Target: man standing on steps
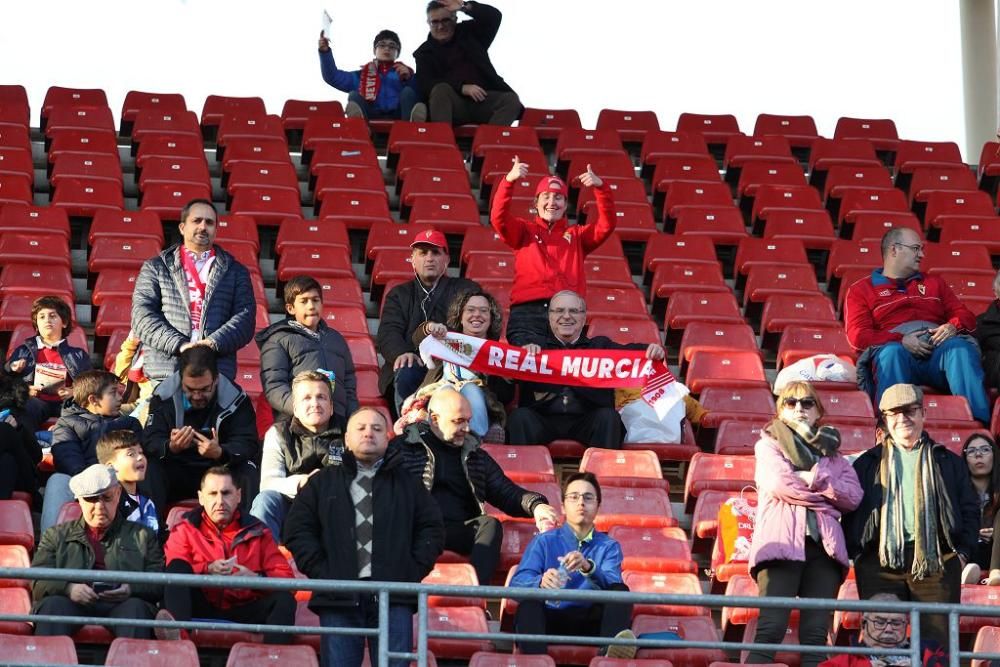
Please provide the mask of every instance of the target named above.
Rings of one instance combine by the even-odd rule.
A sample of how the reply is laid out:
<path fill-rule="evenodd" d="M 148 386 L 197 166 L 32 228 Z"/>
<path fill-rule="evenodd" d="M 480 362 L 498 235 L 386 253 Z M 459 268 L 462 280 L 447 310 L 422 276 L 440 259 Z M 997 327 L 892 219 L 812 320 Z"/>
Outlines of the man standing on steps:
<path fill-rule="evenodd" d="M 192 346 L 203 345 L 217 352 L 219 371 L 232 380 L 236 372 L 236 352 L 250 342 L 254 332 L 256 304 L 248 270 L 226 251 L 215 244 L 218 214 L 213 202 L 203 199 L 194 199 L 181 210 L 179 229 L 184 241 L 168 248 L 144 263 L 135 284 L 130 324 L 144 346 L 144 370 L 147 377 L 157 383 L 177 371 L 177 355 Z"/>

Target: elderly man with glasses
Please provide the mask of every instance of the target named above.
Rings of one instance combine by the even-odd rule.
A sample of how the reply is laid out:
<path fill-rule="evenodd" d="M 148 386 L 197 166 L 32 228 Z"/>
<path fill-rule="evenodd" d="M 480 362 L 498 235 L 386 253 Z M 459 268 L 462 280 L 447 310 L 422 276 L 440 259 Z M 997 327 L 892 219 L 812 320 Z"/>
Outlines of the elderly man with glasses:
<path fill-rule="evenodd" d="M 924 430 L 923 393 L 918 386 L 898 383 L 884 391 L 879 405 L 884 421 L 883 442 L 861 454 L 853 464 L 865 495 L 857 509 L 844 515 L 842 519 L 849 555 L 853 558 L 859 597 L 864 599 L 878 593 L 891 593 L 906 601 L 960 603 L 961 571 L 976 549 L 980 519 L 978 500 L 971 484 L 967 466 L 959 456 L 932 440 Z M 945 643 L 948 635 L 946 617 L 942 615 L 926 615 L 923 636 Z"/>
<path fill-rule="evenodd" d="M 887 387 L 900 383 L 922 384 L 965 397 L 975 419 L 987 426 L 990 422 L 990 407 L 984 387 L 984 376 L 978 344 L 970 335 L 976 328 L 976 318 L 940 276 L 921 273 L 924 246 L 921 237 L 911 228 L 893 228 L 883 236 L 881 244 L 883 266 L 851 285 L 845 298 L 844 315 L 846 334 L 852 346 L 862 353 L 858 360 L 858 384 L 878 401 Z"/>

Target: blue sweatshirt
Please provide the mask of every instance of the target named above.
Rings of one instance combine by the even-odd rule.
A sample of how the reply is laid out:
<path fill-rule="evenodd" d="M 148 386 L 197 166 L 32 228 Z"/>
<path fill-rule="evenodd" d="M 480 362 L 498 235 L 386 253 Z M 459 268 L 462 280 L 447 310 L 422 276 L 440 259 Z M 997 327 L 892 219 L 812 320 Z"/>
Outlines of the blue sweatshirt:
<path fill-rule="evenodd" d="M 380 111 L 389 112 L 398 111 L 400 107 L 400 93 L 404 87 L 416 88 L 416 75 L 412 76 L 405 82 L 401 81 L 395 69 L 390 69 L 382 78 L 377 97 L 374 102 L 374 107 Z M 344 92 L 359 92 L 361 70 L 345 71 L 337 68 L 331 49 L 327 51 L 319 51 L 321 70 L 324 81 L 333 87 Z"/>
<path fill-rule="evenodd" d="M 545 571 L 559 567 L 559 558 L 573 551 L 579 551 L 594 564 L 589 576 L 578 572 L 571 573 L 565 588 L 571 590 L 601 590 L 622 582 L 622 564 L 623 556 L 620 544 L 604 533 L 593 530 L 584 540 L 578 540 L 572 528 L 565 524 L 557 528 L 538 535 L 529 543 L 517 570 L 510 582 L 511 587 L 538 588 Z M 547 606 L 563 608 L 574 606 L 581 607 L 591 606 L 587 601 L 546 601 Z"/>

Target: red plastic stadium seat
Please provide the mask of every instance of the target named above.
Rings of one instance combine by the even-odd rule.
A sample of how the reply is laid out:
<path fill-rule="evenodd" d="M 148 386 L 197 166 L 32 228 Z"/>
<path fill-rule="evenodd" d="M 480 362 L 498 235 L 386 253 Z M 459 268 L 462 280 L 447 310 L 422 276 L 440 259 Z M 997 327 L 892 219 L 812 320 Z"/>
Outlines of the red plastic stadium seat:
<path fill-rule="evenodd" d="M 844 117 L 838 119 L 834 134 L 834 139 L 865 139 L 871 142 L 874 147 L 880 151 L 892 152 L 896 151 L 899 141 L 898 135 L 894 121 L 890 119 L 869 119 Z"/>
<path fill-rule="evenodd" d="M 284 282 L 297 275 L 310 275 L 332 277 L 355 277 L 348 252 L 342 246 L 322 246 L 316 247 L 292 246 L 285 248 L 278 262 L 277 271 L 278 280 Z"/>
<path fill-rule="evenodd" d="M 543 495 L 551 506 L 556 510 L 557 515 L 562 514 L 561 491 L 558 484 L 550 481 L 544 482 L 535 482 L 523 481 L 518 484 L 526 489 Z M 517 522 L 526 523 L 534 526 L 534 518 L 514 517 L 508 516 L 502 511 L 487 503 L 485 512 L 503 522 Z"/>
<path fill-rule="evenodd" d="M 643 344 L 660 343 L 661 339 L 660 333 L 655 323 L 648 319 L 630 319 L 595 317 L 589 322 L 587 330 L 589 337 L 605 336 L 617 343 L 624 344 L 639 343 Z"/>
<path fill-rule="evenodd" d="M 943 227 L 955 220 L 960 220 L 970 217 L 996 217 L 996 209 L 990 195 L 984 191 L 964 192 L 940 191 L 930 193 L 927 198 L 924 219 L 928 228 Z"/>
<path fill-rule="evenodd" d="M 670 219 L 675 221 L 683 210 L 694 208 L 712 208 L 734 206 L 732 196 L 728 186 L 723 183 L 709 183 L 680 181 L 673 184 L 667 193 L 663 207 L 663 217 L 669 231 Z"/>
<path fill-rule="evenodd" d="M 602 109 L 599 113 L 596 125 L 597 130 L 614 129 L 623 143 L 642 143 L 648 132 L 660 130 L 658 119 L 654 111 L 634 111 L 607 109 Z"/>
<path fill-rule="evenodd" d="M 160 93 L 129 90 L 126 95 L 122 105 L 120 133 L 124 135 L 130 135 L 134 122 L 141 111 L 148 110 L 171 113 L 185 111 L 187 110 L 185 98 L 181 94 L 171 93 Z"/>
<path fill-rule="evenodd" d="M 330 327 L 335 329 L 345 336 L 360 336 L 367 337 L 369 333 L 365 312 L 363 307 L 359 305 L 348 306 L 336 305 L 331 305 L 324 309 L 324 319 Z"/>
<path fill-rule="evenodd" d="M 118 155 L 105 155 L 101 154 L 87 155 L 73 153 L 64 155 L 53 164 L 50 176 L 50 185 L 53 191 L 57 191 L 59 183 L 68 179 L 75 178 L 85 179 L 89 181 L 109 181 L 121 187 L 123 183 L 122 171 Z"/>
<path fill-rule="evenodd" d="M 989 253 L 985 247 L 962 244 L 954 245 L 942 243 L 929 243 L 924 246 L 925 257 L 924 261 L 928 274 L 943 273 L 954 271 L 962 271 L 969 275 L 974 274 L 978 275 L 991 276 L 995 275 Z"/>
<path fill-rule="evenodd" d="M 702 351 L 758 351 L 758 347 L 754 333 L 750 326 L 742 323 L 718 323 L 693 321 L 685 329 L 680 341 L 679 356 L 682 371 L 695 352 Z"/>
<path fill-rule="evenodd" d="M 671 297 L 665 315 L 665 330 L 667 342 L 672 344 L 675 337 L 678 341 L 683 329 L 693 322 L 700 321 L 707 322 L 744 323 L 738 303 L 732 293 L 720 292 L 692 292 L 675 292 Z"/>
<path fill-rule="evenodd" d="M 162 225 L 158 216 L 148 211 L 123 211 L 101 210 L 96 212 L 89 229 L 88 241 L 91 246 L 100 238 L 138 239 L 145 238 L 153 239 L 158 242 L 161 247 L 164 242 L 164 235 Z"/>
<path fill-rule="evenodd" d="M 53 107 L 46 115 L 44 130 L 47 138 L 60 131 L 71 130 L 87 130 L 104 131 L 114 133 L 115 129 L 111 110 L 105 105 L 85 105 L 61 106 Z"/>
<path fill-rule="evenodd" d="M 477 126 L 472 144 L 473 168 L 474 173 L 479 171 L 479 165 L 476 160 L 481 164 L 487 152 L 492 149 L 501 148 L 517 151 L 528 151 L 532 153 L 541 150 L 538 134 L 533 127 L 525 125 L 514 127 L 508 127 L 483 124 Z"/>
<path fill-rule="evenodd" d="M 88 262 L 88 272 L 97 273 L 107 269 L 120 269 L 137 271 L 146 260 L 158 254 L 162 249 L 159 240 L 141 237 L 133 239 L 105 236 L 96 239 L 91 247 Z"/>
<path fill-rule="evenodd" d="M 61 506 L 57 515 L 56 523 L 59 524 L 77 520 L 82 516 L 82 510 L 76 501 L 67 501 Z"/>
<path fill-rule="evenodd" d="M 409 148 L 423 149 L 432 147 L 457 148 L 453 129 L 449 124 L 438 122 L 403 122 L 399 123 L 393 123 L 388 137 L 387 152 L 390 162 L 390 169 L 395 166 L 395 162 L 403 151 Z"/>
<path fill-rule="evenodd" d="M 5 298 L 16 295 L 29 295 L 35 297 L 51 294 L 62 296 L 68 295 L 67 302 L 74 303 L 74 289 L 70 272 L 48 266 L 45 270 L 33 264 L 6 264 L 0 271 L 0 297 Z"/>
<path fill-rule="evenodd" d="M 4 567 L 24 569 L 26 575 L 30 566 L 31 560 L 27 550 L 23 545 L 17 544 L 0 545 L 0 566 Z M 28 579 L 15 579 L 0 579 L 0 588 L 5 588 L 12 587 L 30 590 L 32 582 Z"/>
<path fill-rule="evenodd" d="M 798 616 L 790 616 L 788 625 L 781 643 L 784 644 L 799 644 L 798 633 Z M 799 667 L 801 662 L 799 654 L 786 651 L 780 651 L 775 654 L 775 659 L 776 663 L 787 665 L 787 667 Z M 741 641 L 748 643 L 753 642 L 756 635 L 756 630 L 758 622 L 758 618 L 749 618 Z M 748 654 L 748 651 L 741 651 L 741 660 L 745 660 Z"/>
<path fill-rule="evenodd" d="M 893 187 L 892 177 L 888 169 L 880 164 L 873 164 L 869 165 L 837 165 L 830 168 L 827 173 L 823 186 L 823 197 L 828 206 L 842 198 L 846 192 L 856 188 L 883 189 L 888 189 Z"/>
<path fill-rule="evenodd" d="M 465 232 L 480 226 L 478 205 L 472 195 L 436 195 L 420 196 L 414 199 L 408 218 L 410 225 L 424 225 L 431 226 L 446 234 L 464 235 Z"/>
<path fill-rule="evenodd" d="M 302 147 L 303 151 L 302 163 L 315 165 L 317 154 L 323 145 L 328 144 L 340 150 L 351 151 L 369 149 L 374 153 L 368 125 L 363 118 L 348 118 L 320 115 L 307 118 L 303 131 Z"/>
<path fill-rule="evenodd" d="M 925 202 L 931 193 L 942 191 L 958 191 L 973 192 L 977 191 L 978 185 L 975 175 L 963 164 L 950 167 L 921 167 L 914 170 L 909 189 L 909 203 Z"/>
<path fill-rule="evenodd" d="M 714 454 L 733 454 L 740 455 L 753 454 L 755 445 L 759 438 L 762 428 L 761 424 L 746 421 L 727 419 L 721 423 L 716 433 L 714 444 Z"/>
<path fill-rule="evenodd" d="M 275 138 L 286 141 L 285 133 L 279 116 L 271 114 L 262 114 L 256 111 L 240 111 L 223 116 L 218 127 L 216 138 L 217 150 L 217 157 L 224 155 L 225 144 L 238 139 L 260 139 Z"/>
<path fill-rule="evenodd" d="M 0 175 L 7 177 L 20 177 L 30 189 L 34 183 L 34 173 L 32 157 L 30 150 L 25 150 L 21 148 L 6 148 L 0 147 Z M 110 159 L 110 156 L 103 156 Z M 118 174 L 120 180 L 120 170 Z"/>
<path fill-rule="evenodd" d="M 508 252 L 498 253 L 479 253 L 471 257 L 465 272 L 465 277 L 471 280 L 479 281 L 484 280 L 490 281 L 503 280 L 508 281 L 513 277 L 514 259 L 512 254 Z M 409 258 L 410 252 L 407 248 L 406 254 Z"/>
<path fill-rule="evenodd" d="M 556 482 L 552 459 L 547 448 L 543 446 L 490 444 L 483 444 L 480 449 L 489 454 L 500 466 L 511 480 L 517 483 L 528 482 Z"/>
<path fill-rule="evenodd" d="M 9 588 L 0 588 L 0 613 L 26 615 L 30 613 L 32 606 L 30 594 L 27 589 L 20 587 L 11 587 Z M 30 635 L 33 631 L 32 625 L 26 622 L 10 621 L 2 621 L 0 625 L 0 633 L 8 635 Z M 10 659 L 5 652 L 5 662 Z"/>
<path fill-rule="evenodd" d="M 687 537 L 681 528 L 647 528 L 623 526 L 614 526 L 609 529 L 609 536 L 621 544 L 624 557 L 622 565 L 623 570 L 659 573 L 674 573 L 697 574 L 697 565 L 692 559 Z"/>
<path fill-rule="evenodd" d="M 702 595 L 701 587 L 696 574 L 688 573 L 662 573 L 623 571 L 623 580 L 632 592 L 666 594 L 688 595 L 693 597 Z M 633 614 L 648 614 L 674 616 L 709 616 L 709 610 L 703 606 L 639 603 L 634 605 Z"/>
<path fill-rule="evenodd" d="M 47 149 L 49 164 L 55 164 L 63 155 L 76 154 L 93 155 L 97 154 L 118 155 L 117 136 L 112 132 L 99 130 L 81 129 L 77 130 L 65 129 L 59 131 L 52 136 Z"/>
<path fill-rule="evenodd" d="M 65 209 L 70 217 L 83 217 L 92 218 L 100 209 L 120 210 L 124 208 L 124 200 L 121 184 L 113 181 L 78 178 L 67 178 L 62 180 L 52 197 L 51 205 L 57 207 Z"/>
<path fill-rule="evenodd" d="M 688 511 L 692 511 L 697 498 L 704 490 L 733 490 L 738 491 L 749 485 L 753 486 L 756 461 L 754 456 L 726 455 L 711 454 L 699 452 L 692 457 L 685 482 L 685 502 Z"/>
<path fill-rule="evenodd" d="M 799 116 L 791 115 L 778 115 L 762 113 L 758 115 L 753 132 L 753 136 L 763 136 L 776 135 L 785 137 L 793 148 L 810 148 L 819 135 L 813 117 L 806 115 Z"/>
<path fill-rule="evenodd" d="M 875 415 L 871 400 L 865 392 L 859 390 L 847 391 L 832 391 L 818 390 L 817 393 L 824 407 L 826 420 L 840 424 L 869 425 L 875 424 Z"/>
<path fill-rule="evenodd" d="M 266 163 L 241 162 L 233 165 L 226 182 L 227 192 L 230 196 L 234 196 L 241 190 L 245 188 L 263 188 L 288 191 L 298 200 L 300 195 L 300 191 L 295 168 L 291 163 L 276 164 Z"/>
<path fill-rule="evenodd" d="M 346 249 L 350 247 L 346 228 L 342 222 L 331 219 L 321 220 L 308 220 L 297 216 L 284 218 L 280 223 L 275 245 L 276 253 L 280 255 L 284 252 L 285 248 L 297 246 L 309 247 L 328 246 L 339 246 Z"/>
<path fill-rule="evenodd" d="M 287 189 L 272 186 L 262 187 L 255 187 L 249 186 L 240 188 L 235 191 L 230 209 L 232 213 L 246 215 L 254 218 L 259 225 L 278 226 L 284 218 L 301 216 L 302 211 L 298 191 L 293 192 Z"/>
<path fill-rule="evenodd" d="M 201 116 L 201 124 L 203 128 L 218 127 L 223 117 L 230 114 L 253 113 L 260 115 L 266 115 L 266 110 L 263 100 L 258 97 L 239 97 L 216 95 L 208 95 L 204 103 Z"/>
<path fill-rule="evenodd" d="M 262 138 L 234 138 L 228 144 L 221 160 L 224 172 L 231 172 L 236 165 L 241 163 L 270 164 L 290 164 L 287 142 L 284 137 L 266 137 Z"/>
<path fill-rule="evenodd" d="M 748 163 L 739 170 L 736 193 L 743 203 L 754 197 L 761 186 L 766 185 L 788 186 L 799 187 L 807 184 L 805 176 L 797 162 L 756 161 Z"/>
<path fill-rule="evenodd" d="M 685 375 L 685 384 L 693 394 L 700 394 L 703 389 L 710 386 L 743 387 L 769 387 L 765 374 L 760 354 L 756 351 L 717 351 L 701 350 L 693 353 Z"/>
<path fill-rule="evenodd" d="M 824 210 L 807 210 L 801 211 L 781 209 L 774 209 L 770 213 L 763 230 L 764 239 L 780 240 L 785 239 L 799 239 L 807 250 L 828 250 L 836 238 L 830 214 Z"/>
<path fill-rule="evenodd" d="M 332 192 L 324 198 L 319 215 L 319 219 L 332 218 L 343 221 L 348 229 L 360 229 L 367 230 L 377 221 L 392 221 L 387 198 L 385 193 L 359 192 L 354 193 L 342 192 Z"/>
<path fill-rule="evenodd" d="M 640 290 L 632 288 L 597 287 L 590 287 L 587 294 L 587 318 L 613 316 L 633 318 L 648 318 L 645 301 Z"/>
<path fill-rule="evenodd" d="M 410 245 L 418 235 L 429 230 L 431 225 L 398 224 L 391 221 L 379 221 L 372 224 L 365 243 L 364 256 L 367 261 L 372 262 L 380 252 L 387 249 L 404 250 L 410 253 Z M 506 255 L 507 246 L 502 246 L 500 255 Z"/>
<path fill-rule="evenodd" d="M 69 245 L 64 236 L 60 234 L 28 234 L 0 233 L 0 265 L 11 263 L 32 263 L 62 266 L 65 270 L 70 268 L 70 254 Z"/>
<path fill-rule="evenodd" d="M 403 149 L 396 167 L 397 180 L 401 181 L 406 179 L 410 170 L 420 168 L 444 171 L 462 171 L 466 168 L 463 157 L 456 147 L 421 147 L 412 145 Z"/>
<path fill-rule="evenodd" d="M 897 189 L 865 188 L 852 188 L 845 191 L 838 210 L 838 223 L 852 225 L 856 215 L 862 212 L 905 212 L 910 209 L 905 195 Z"/>
<path fill-rule="evenodd" d="M 312 666 L 318 666 L 316 651 L 311 646 L 295 645 L 258 644 L 243 642 L 238 642 L 230 649 L 225 667 L 267 667 L 284 663 L 285 664 L 307 667 Z"/>
<path fill-rule="evenodd" d="M 109 647 L 105 664 L 116 665 L 136 664 L 151 667 L 198 667 L 199 663 L 198 655 L 195 643 L 189 640 L 179 640 L 165 641 L 119 638 L 115 638 Z"/>
<path fill-rule="evenodd" d="M 986 310 L 996 298 L 992 286 L 992 282 L 987 276 L 980 274 L 967 275 L 963 272 L 941 272 L 939 274 L 953 291 L 959 299 L 964 304 L 977 315 Z"/>
<path fill-rule="evenodd" d="M 50 86 L 46 92 L 41 111 L 41 117 L 45 120 L 53 108 L 60 107 L 89 106 L 98 106 L 107 107 L 108 101 L 105 92 L 101 89 L 72 88 L 56 86 Z"/>
<path fill-rule="evenodd" d="M 480 585 L 475 570 L 470 563 L 465 562 L 461 563 L 437 563 L 429 574 L 420 583 L 437 586 L 444 585 L 467 586 L 474 587 Z M 433 607 L 477 607 L 486 608 L 486 601 L 482 598 L 475 598 L 448 596 L 429 596 L 428 604 Z"/>
<path fill-rule="evenodd" d="M 72 665 L 78 664 L 76 650 L 73 640 L 67 636 L 23 636 L 3 634 L 0 638 L 0 652 L 4 657 L 5 661 L 15 664 L 35 664 L 42 663 L 49 664 Z"/>
<path fill-rule="evenodd" d="M 587 284 L 600 287 L 629 288 L 634 287 L 628 264 L 618 259 L 609 259 L 590 256 L 586 259 L 584 265 L 584 273 Z"/>
<path fill-rule="evenodd" d="M 190 159 L 204 159 L 204 153 L 201 138 L 188 135 L 150 135 L 138 147 L 135 152 L 136 170 L 140 171 L 148 161 L 154 158 L 175 159 L 185 158 Z"/>
<path fill-rule="evenodd" d="M 924 400 L 925 418 L 928 428 L 980 428 L 974 420 L 965 397 L 956 395 L 928 394 Z"/>
<path fill-rule="evenodd" d="M 682 132 L 659 131 L 647 133 L 642 146 L 640 156 L 640 161 L 642 165 L 642 177 L 648 180 L 659 160 L 665 156 L 682 157 L 700 156 L 707 157 L 711 156 L 704 138 L 701 134 Z"/>
<path fill-rule="evenodd" d="M 734 135 L 727 144 L 723 160 L 723 166 L 726 171 L 726 179 L 731 182 L 738 181 L 736 177 L 744 166 L 757 162 L 766 162 L 772 164 L 785 162 L 797 166 L 797 159 L 793 157 L 788 140 L 780 136 L 756 136 Z"/>
<path fill-rule="evenodd" d="M 610 486 L 602 488 L 602 497 L 601 512 L 596 520 L 597 530 L 608 531 L 613 525 L 649 528 L 667 528 L 676 526 L 677 522 L 672 513 L 668 492 L 662 488 L 634 488 Z"/>
<path fill-rule="evenodd" d="M 756 491 L 750 490 L 724 490 L 706 489 L 699 494 L 691 516 L 691 528 L 693 541 L 714 539 L 717 533 L 719 508 L 727 499 L 741 496 L 751 499 L 756 500 L 757 496 Z M 760 426 L 757 431 L 759 437 Z"/>
<path fill-rule="evenodd" d="M 650 236 L 646 245 L 643 260 L 644 269 L 647 283 L 659 265 L 680 262 L 689 264 L 700 263 L 720 266 L 712 240 L 706 237 L 691 236 L 683 237 L 666 234 L 655 234 Z"/>
<path fill-rule="evenodd" d="M 973 652 L 992 653 L 1000 652 L 1000 627 L 990 626 L 983 626 L 977 632 L 973 648 Z M 989 667 L 992 661 L 988 660 L 971 660 L 972 667 Z"/>
<path fill-rule="evenodd" d="M 640 614 L 633 617 L 632 630 L 638 636 L 648 633 L 671 632 L 677 635 L 683 640 L 711 645 L 721 640 L 713 620 L 706 616 L 668 616 Z M 721 649 L 705 648 L 652 648 L 640 649 L 637 655 L 638 659 L 665 659 L 676 665 L 685 665 L 691 667 L 708 667 L 711 663 L 724 660 L 725 656 Z"/>
<path fill-rule="evenodd" d="M 669 490 L 669 486 L 663 476 L 659 460 L 655 453 L 649 450 L 633 450 L 629 451 L 604 449 L 590 446 L 584 453 L 579 467 L 580 472 L 593 472 L 607 486 L 622 486 L 634 488 L 661 488 Z"/>
<path fill-rule="evenodd" d="M 913 230 L 923 241 L 923 231 L 920 220 L 911 212 L 901 212 L 883 211 L 873 212 L 857 212 L 854 217 L 854 222 L 851 239 L 858 242 L 873 241 L 879 241 L 890 228 L 907 228 Z"/>
<path fill-rule="evenodd" d="M 682 260 L 675 263 L 659 262 L 653 275 L 651 288 L 652 312 L 657 317 L 664 313 L 672 295 L 679 292 L 714 292 L 731 293 L 731 289 L 725 282 L 719 263 L 688 264 Z"/>
<path fill-rule="evenodd" d="M 555 667 L 556 664 L 551 656 L 543 654 L 536 655 L 518 654 L 511 655 L 507 654 L 484 652 L 478 652 L 473 655 L 468 663 L 469 667 Z"/>
<path fill-rule="evenodd" d="M 179 221 L 181 209 L 194 198 L 211 199 L 211 187 L 207 184 L 181 183 L 160 183 L 148 185 L 143 194 L 141 204 L 141 210 L 157 214 L 162 221 Z"/>
<path fill-rule="evenodd" d="M 194 139 L 201 143 L 201 132 L 197 115 L 193 112 L 183 109 L 167 110 L 150 108 L 139 111 L 135 114 L 131 131 L 132 143 L 140 145 L 154 137 L 162 137 Z"/>
<path fill-rule="evenodd" d="M 69 242 L 70 234 L 69 218 L 65 210 L 51 207 L 36 207 L 29 205 L 8 203 L 0 206 L 0 235 L 8 232 L 25 233 L 57 233 L 65 237 Z"/>
<path fill-rule="evenodd" d="M 799 239 L 794 238 L 774 239 L 747 238 L 739 243 L 734 263 L 734 271 L 738 276 L 737 287 L 742 287 L 742 281 L 753 267 L 761 265 L 773 265 L 782 266 L 797 265 L 810 266 L 803 242 Z"/>
<path fill-rule="evenodd" d="M 109 336 L 116 330 L 129 328 L 131 319 L 131 297 L 108 297 L 103 300 L 102 305 L 98 308 L 95 323 L 95 334 L 102 337 Z"/>
<path fill-rule="evenodd" d="M 847 270 L 858 269 L 870 270 L 882 267 L 882 260 L 879 239 L 870 241 L 860 242 L 839 240 L 832 244 L 827 264 L 826 280 L 829 284 L 833 278 L 840 278 Z M 838 283 L 828 286 L 831 293 L 840 285 Z"/>
<path fill-rule="evenodd" d="M 785 266 L 765 264 L 751 265 L 743 291 L 745 308 L 748 316 L 760 314 L 760 307 L 771 296 L 778 294 L 786 295 L 815 294 L 820 293 L 813 266 L 789 265 Z"/>
<path fill-rule="evenodd" d="M 835 354 L 852 360 L 856 358 L 856 351 L 851 347 L 842 326 L 824 327 L 815 327 L 795 324 L 785 328 L 782 334 L 778 349 L 778 359 L 777 366 L 778 370 L 799 360 L 819 354 Z"/>
<path fill-rule="evenodd" d="M 18 545 L 22 546 L 29 552 L 33 551 L 34 545 L 34 531 L 31 520 L 30 510 L 27 504 L 20 500 L 0 500 L 0 544 Z"/>
<path fill-rule="evenodd" d="M 534 523 L 517 520 L 511 521 L 503 521 L 503 531 L 504 535 L 501 550 L 499 572 L 505 572 L 518 565 L 529 542 L 539 533 Z"/>
<path fill-rule="evenodd" d="M 934 142 L 903 140 L 898 143 L 894 163 L 896 174 L 896 186 L 904 190 L 908 189 L 908 177 L 916 168 L 947 166 L 964 164 L 958 144 L 951 142 Z"/>
<path fill-rule="evenodd" d="M 791 325 L 822 326 L 835 326 L 838 322 L 833 304 L 825 294 L 810 294 L 790 295 L 776 294 L 767 298 L 763 307 L 759 332 L 762 336 L 762 347 L 766 349 L 776 349 L 781 334 L 785 328 Z"/>
<path fill-rule="evenodd" d="M 808 168 L 810 175 L 810 183 L 818 186 L 824 183 L 828 170 L 835 166 L 868 166 L 879 167 L 884 166 L 877 156 L 871 142 L 866 139 L 831 139 L 820 137 L 814 143 L 810 154 Z"/>
<path fill-rule="evenodd" d="M 323 101 L 287 100 L 283 106 L 281 114 L 282 123 L 286 132 L 303 130 L 308 120 L 315 116 L 323 116 L 333 118 L 344 117 L 343 107 L 340 101 Z"/>
<path fill-rule="evenodd" d="M 711 239 L 715 246 L 736 246 L 745 238 L 749 236 L 742 215 L 738 209 L 732 206 L 720 206 L 718 207 L 704 207 L 688 208 L 680 210 L 677 216 L 674 231 L 678 236 L 686 236 L 703 235 Z"/>
<path fill-rule="evenodd" d="M 528 107 L 524 109 L 518 125 L 534 128 L 540 139 L 549 140 L 556 140 L 565 128 L 582 128 L 578 111 L 571 109 L 544 109 Z"/>
<path fill-rule="evenodd" d="M 314 196 L 318 206 L 327 195 L 334 192 L 350 193 L 355 192 L 369 192 L 385 195 L 385 184 L 381 169 L 374 167 L 337 165 L 325 164 L 316 168 L 315 175 Z"/>
<path fill-rule="evenodd" d="M 809 186 L 762 185 L 758 189 L 754 198 L 750 218 L 755 230 L 763 228 L 771 214 L 779 210 L 801 212 L 823 210 L 822 202 L 816 189 Z"/>
<path fill-rule="evenodd" d="M 735 116 L 727 114 L 710 115 L 706 114 L 683 113 L 679 116 L 676 128 L 678 132 L 696 133 L 702 135 L 707 143 L 711 145 L 726 145 L 731 137 L 743 134 L 739 129 Z"/>
<path fill-rule="evenodd" d="M 445 607 L 443 608 L 429 608 L 428 613 L 428 630 L 435 631 L 483 633 L 488 632 L 485 610 L 478 607 Z M 479 640 L 443 639 L 430 638 L 427 645 L 437 658 L 446 658 L 460 660 L 467 660 L 475 653 L 481 651 L 492 651 L 493 647 L 491 642 Z M 414 629 L 416 630 L 417 618 L 414 614 Z"/>
<path fill-rule="evenodd" d="M 560 134 L 557 141 L 555 152 L 558 162 L 569 162 L 579 155 L 583 154 L 610 153 L 614 154 L 623 152 L 623 148 L 617 132 L 612 129 L 590 130 L 579 128 L 566 128 Z"/>

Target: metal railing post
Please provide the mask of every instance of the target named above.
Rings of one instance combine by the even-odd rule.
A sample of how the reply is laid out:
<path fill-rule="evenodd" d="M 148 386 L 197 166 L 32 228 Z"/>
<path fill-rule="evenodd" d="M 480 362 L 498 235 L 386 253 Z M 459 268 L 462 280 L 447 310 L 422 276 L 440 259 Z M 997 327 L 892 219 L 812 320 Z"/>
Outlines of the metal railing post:
<path fill-rule="evenodd" d="M 379 629 L 378 638 L 378 650 L 377 663 L 379 667 L 388 667 L 389 657 L 388 658 L 389 648 L 389 591 L 381 587 L 378 592 L 378 625 Z"/>
<path fill-rule="evenodd" d="M 919 609 L 912 609 L 910 616 L 910 636 L 911 644 L 910 648 L 911 660 L 911 665 L 922 665 L 920 645 L 922 636 L 920 620 L 921 618 Z"/>
<path fill-rule="evenodd" d="M 945 648 L 948 651 L 950 667 L 959 667 L 960 662 L 959 657 L 960 646 L 959 639 L 959 619 L 958 612 L 953 609 L 948 613 L 949 631 L 949 646 Z"/>
<path fill-rule="evenodd" d="M 428 597 L 427 593 L 422 590 L 418 594 L 418 625 L 417 648 L 417 661 L 418 667 L 427 667 L 428 659 Z"/>

